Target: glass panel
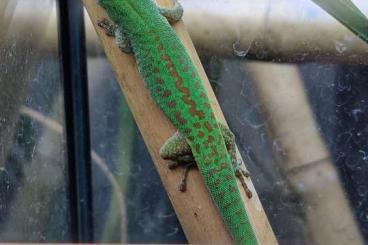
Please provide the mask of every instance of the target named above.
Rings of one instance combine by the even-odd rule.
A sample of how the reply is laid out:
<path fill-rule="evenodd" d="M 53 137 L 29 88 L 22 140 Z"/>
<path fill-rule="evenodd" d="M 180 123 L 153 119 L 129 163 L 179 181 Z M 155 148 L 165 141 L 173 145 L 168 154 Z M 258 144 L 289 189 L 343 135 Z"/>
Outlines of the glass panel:
<path fill-rule="evenodd" d="M 54 0 L 0 0 L 0 7 L 0 144 L 0 241 L 33 242 L 65 242 L 70 240 L 68 197 L 66 182 L 65 142 L 63 132 L 64 117 L 58 53 L 57 46 L 56 8 Z"/>
<path fill-rule="evenodd" d="M 206 0 L 182 0 L 185 12 L 184 20 L 230 127 L 236 136 L 237 144 L 276 236 L 280 244 L 368 244 L 368 173 L 367 120 L 368 116 L 367 45 L 309 0 L 261 0 L 257 1 L 247 0 L 220 1 Z M 110 67 L 107 63 L 90 22 L 87 27 L 92 146 L 94 151 L 94 203 L 96 240 L 106 242 L 158 242 L 163 243 L 186 242 L 139 133 L 130 114 Z M 367 13 L 367 3 L 357 0 L 358 5 Z"/>

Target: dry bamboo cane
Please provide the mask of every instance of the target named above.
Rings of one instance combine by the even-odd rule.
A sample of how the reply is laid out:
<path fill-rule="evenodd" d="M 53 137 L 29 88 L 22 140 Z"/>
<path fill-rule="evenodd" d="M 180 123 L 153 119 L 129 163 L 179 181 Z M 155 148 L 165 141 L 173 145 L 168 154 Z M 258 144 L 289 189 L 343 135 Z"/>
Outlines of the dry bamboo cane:
<path fill-rule="evenodd" d="M 302 1 L 286 0 L 280 1 L 260 0 L 254 1 L 232 0 L 231 4 L 225 0 L 214 1 L 210 0 L 184 0 L 183 4 L 185 11 L 184 20 L 187 24 L 190 35 L 198 50 L 223 57 L 245 56 L 249 59 L 262 60 L 271 60 L 287 62 L 303 62 L 307 61 L 336 62 L 355 64 L 367 64 L 368 45 L 311 1 Z M 364 7 L 363 11 L 367 11 L 365 1 L 361 1 Z"/>
<path fill-rule="evenodd" d="M 291 62 L 300 62 L 311 61 L 356 64 L 368 64 L 368 45 L 358 38 L 342 25 L 310 1 L 303 1 L 285 0 L 281 1 L 259 0 L 255 1 L 247 0 L 232 0 L 231 4 L 226 0 L 201 0 L 181 0 L 185 10 L 184 17 L 190 35 L 198 50 L 222 57 L 235 57 L 236 54 L 254 59 L 273 60 Z M 54 33 L 57 26 L 56 10 L 54 11 L 47 30 L 47 36 L 43 48 L 43 52 L 54 52 L 57 48 L 57 37 Z M 97 38 L 94 34 L 93 26 L 86 20 L 86 30 L 88 34 L 86 38 L 88 55 L 97 55 L 95 47 Z M 34 21 L 33 15 L 35 11 L 31 8 L 23 11 L 22 16 L 14 19 L 14 23 L 25 21 Z M 0 16 L 7 8 L 1 8 L 8 1 L 14 5 L 16 1 L 0 0 Z M 11 19 L 7 18 L 0 23 L 0 34 L 4 32 L 3 23 Z M 312 17 L 306 13 L 315 13 Z M 367 8 L 362 10 L 367 12 Z"/>
<path fill-rule="evenodd" d="M 155 105 L 151 99 L 137 70 L 134 58 L 121 52 L 116 46 L 114 40 L 106 36 L 104 32 L 96 24 L 98 20 L 107 17 L 103 9 L 96 4 L 94 0 L 82 0 L 85 6 L 100 38 L 106 54 L 111 63 L 116 76 L 130 108 L 144 139 L 161 179 L 170 199 L 187 238 L 190 243 L 204 243 L 211 244 L 215 243 L 230 244 L 231 240 L 210 198 L 202 180 L 197 170 L 193 171 L 189 177 L 188 182 L 188 189 L 186 193 L 180 193 L 177 189 L 177 185 L 180 181 L 181 171 L 172 171 L 167 168 L 166 162 L 161 159 L 158 153 L 160 147 L 168 137 L 169 137 L 176 131 L 163 114 Z M 258 197 L 250 180 L 247 183 L 254 193 L 254 197 L 250 200 L 246 198 L 245 193 L 242 193 L 246 208 L 260 244 L 277 244 L 276 240 Z M 224 121 L 221 111 L 201 65 L 198 57 L 182 22 L 179 22 L 173 26 L 187 49 L 198 70 L 207 90 L 217 117 Z M 164 6 L 172 6 L 171 0 L 156 1 Z"/>
<path fill-rule="evenodd" d="M 279 164 L 292 188 L 299 194 L 305 205 L 307 238 L 311 240 L 306 244 L 329 245 L 349 244 L 359 245 L 364 244 L 345 195 L 329 154 L 320 136 L 303 88 L 302 80 L 297 67 L 293 65 L 267 64 L 256 62 L 245 63 L 244 67 L 254 80 L 253 84 L 259 101 L 263 104 L 263 111 L 269 119 L 269 130 L 271 137 L 279 142 L 283 153 Z"/>

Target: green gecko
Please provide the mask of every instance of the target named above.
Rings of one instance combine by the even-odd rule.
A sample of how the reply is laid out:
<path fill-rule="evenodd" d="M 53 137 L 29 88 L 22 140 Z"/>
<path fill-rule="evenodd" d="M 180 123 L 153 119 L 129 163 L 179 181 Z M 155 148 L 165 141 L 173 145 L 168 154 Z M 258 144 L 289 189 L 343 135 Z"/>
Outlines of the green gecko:
<path fill-rule="evenodd" d="M 114 21 L 116 37 L 119 47 L 126 51 L 133 50 L 139 71 L 154 101 L 180 133 L 174 135 L 160 150 L 162 158 L 178 160 L 187 159 L 187 162 L 194 158 L 211 197 L 218 209 L 222 219 L 236 244 L 254 245 L 258 243 L 245 209 L 235 178 L 235 171 L 239 177 L 242 173 L 239 168 L 235 155 L 234 140 L 231 133 L 227 144 L 231 146 L 228 152 L 224 138 L 229 130 L 221 130 L 225 127 L 217 122 L 204 87 L 196 69 L 180 40 L 170 26 L 168 21 L 176 21 L 180 19 L 182 14 L 182 7 L 176 3 L 175 9 L 160 8 L 151 0 L 100 0 L 99 4 L 106 10 L 110 18 Z M 100 26 L 106 27 L 106 21 L 101 21 Z M 110 29 L 109 34 L 113 34 Z"/>

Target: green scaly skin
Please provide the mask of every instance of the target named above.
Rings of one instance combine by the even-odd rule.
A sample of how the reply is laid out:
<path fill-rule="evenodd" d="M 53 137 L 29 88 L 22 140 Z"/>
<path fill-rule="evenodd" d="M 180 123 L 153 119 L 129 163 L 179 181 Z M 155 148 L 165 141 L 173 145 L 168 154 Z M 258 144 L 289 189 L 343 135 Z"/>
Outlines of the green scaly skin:
<path fill-rule="evenodd" d="M 213 200 L 217 207 L 226 226 L 236 244 L 257 244 L 256 238 L 249 221 L 236 182 L 231 160 L 226 148 L 225 143 L 220 131 L 205 90 L 195 67 L 181 42 L 174 32 L 166 19 L 160 14 L 156 5 L 150 0 L 100 0 L 99 4 L 106 9 L 109 16 L 128 38 L 134 52 L 139 71 L 143 78 L 146 86 L 149 90 L 154 101 L 178 130 L 186 139 L 190 147 L 201 174 Z"/>

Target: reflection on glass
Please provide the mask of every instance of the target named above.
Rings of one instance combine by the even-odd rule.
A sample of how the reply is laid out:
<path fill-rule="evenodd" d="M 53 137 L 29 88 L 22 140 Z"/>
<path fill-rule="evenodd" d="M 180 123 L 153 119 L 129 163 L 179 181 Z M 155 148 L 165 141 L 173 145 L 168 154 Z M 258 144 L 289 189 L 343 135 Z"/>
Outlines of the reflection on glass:
<path fill-rule="evenodd" d="M 0 113 L 0 241 L 35 242 L 57 242 L 68 241 L 70 236 L 69 231 L 68 199 L 66 185 L 66 168 L 64 138 L 62 134 L 63 116 L 63 107 L 58 54 L 56 49 L 57 34 L 55 8 L 55 1 L 49 0 L 37 0 L 33 1 L 21 0 L 1 0 L 0 6 Z"/>
<path fill-rule="evenodd" d="M 252 179 L 277 239 L 282 244 L 365 244 L 368 238 L 368 183 L 367 106 L 368 97 L 366 64 L 367 58 L 367 45 L 355 37 L 345 28 L 308 0 L 253 1 L 235 0 L 231 2 L 206 0 L 201 1 L 183 0 L 186 24 L 194 41 L 230 127 L 236 136 L 239 149 L 251 173 Z M 57 51 L 57 32 L 53 1 L 1 0 L 0 5 L 0 166 L 0 241 L 68 241 L 70 237 L 68 218 L 68 198 L 65 180 L 66 173 L 64 156 L 62 98 Z M 86 20 L 88 59 L 94 193 L 93 197 L 95 238 L 96 242 L 185 243 L 185 238 L 125 101 L 90 23 Z M 368 8 L 364 1 L 356 1 L 364 10 Z"/>

